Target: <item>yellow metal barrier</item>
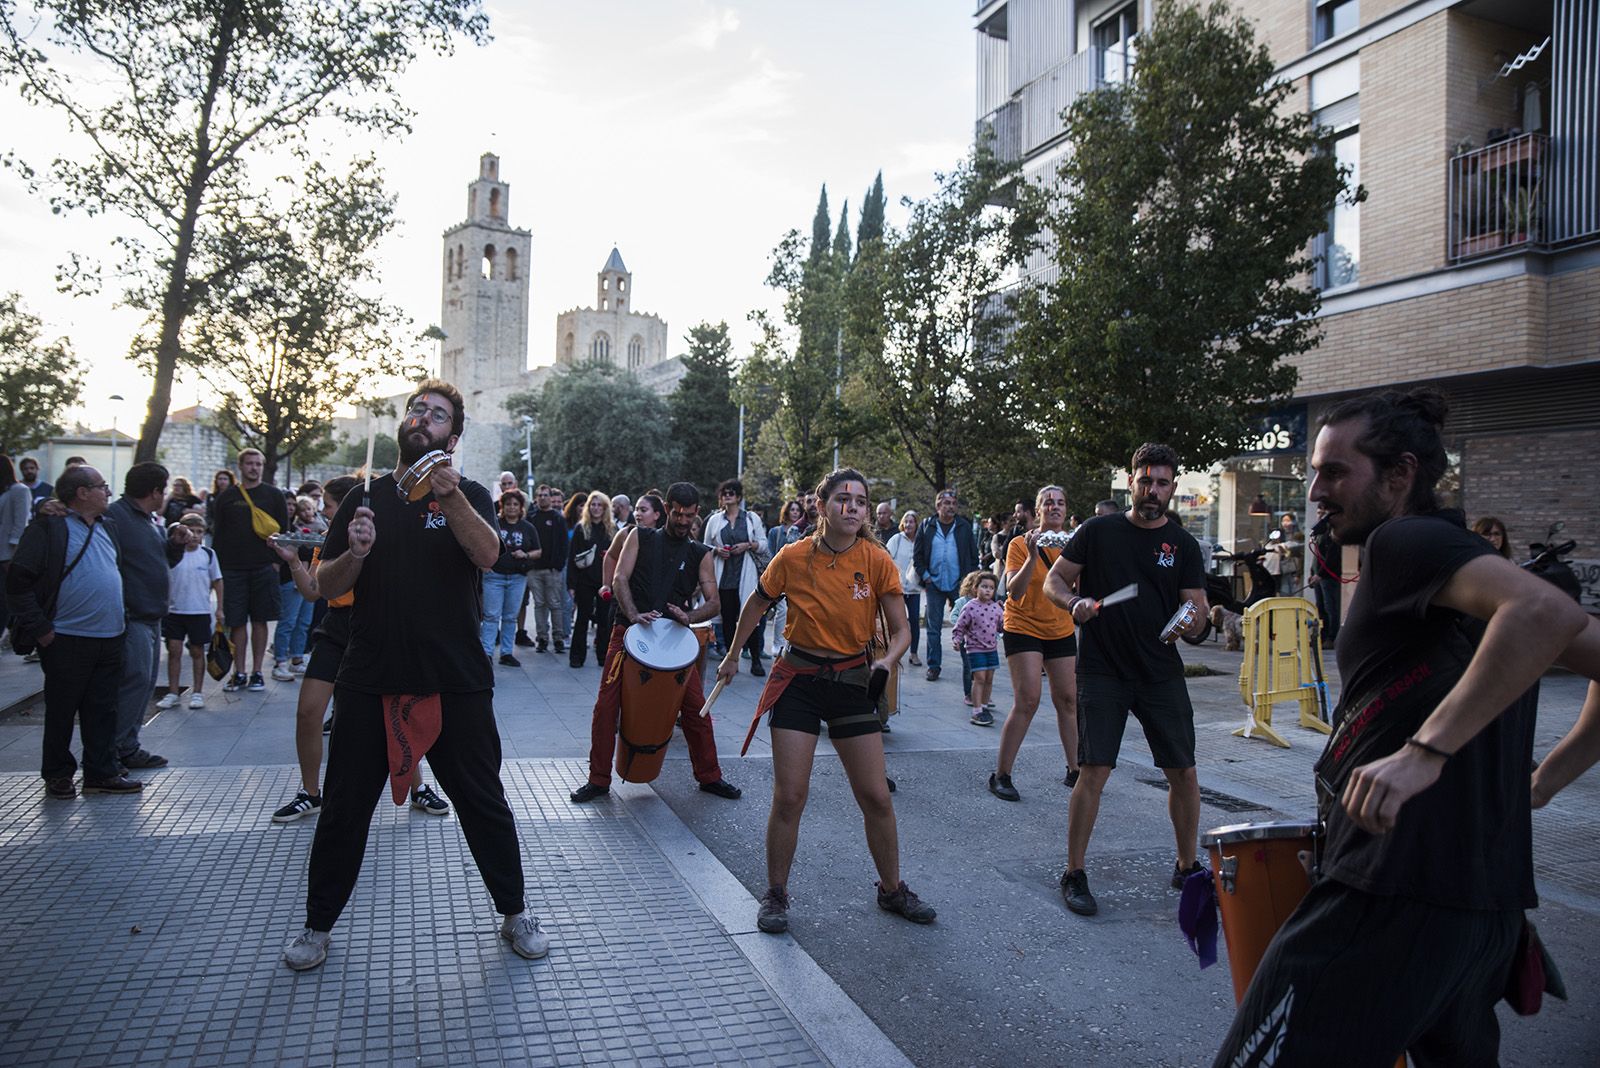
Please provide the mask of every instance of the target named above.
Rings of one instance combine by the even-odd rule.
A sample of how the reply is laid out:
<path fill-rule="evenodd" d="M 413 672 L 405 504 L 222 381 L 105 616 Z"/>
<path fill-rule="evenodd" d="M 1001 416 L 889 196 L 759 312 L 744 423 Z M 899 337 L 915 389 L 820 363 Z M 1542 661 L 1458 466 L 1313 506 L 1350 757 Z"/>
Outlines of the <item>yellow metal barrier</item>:
<path fill-rule="evenodd" d="M 1244 655 L 1239 678 L 1241 695 L 1250 713 L 1246 725 L 1232 733 L 1245 738 L 1259 737 L 1279 747 L 1291 747 L 1289 742 L 1271 727 L 1272 706 L 1286 700 L 1299 702 L 1299 726 L 1328 734 L 1331 730 L 1316 611 L 1310 602 L 1298 597 L 1275 597 L 1265 599 L 1245 609 L 1243 628 Z"/>

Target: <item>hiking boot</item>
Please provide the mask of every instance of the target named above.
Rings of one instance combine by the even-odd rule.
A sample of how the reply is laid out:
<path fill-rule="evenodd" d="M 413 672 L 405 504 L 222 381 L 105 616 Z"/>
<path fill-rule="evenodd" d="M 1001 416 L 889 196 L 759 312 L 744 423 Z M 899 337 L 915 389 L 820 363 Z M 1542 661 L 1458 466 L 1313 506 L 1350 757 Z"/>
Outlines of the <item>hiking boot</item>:
<path fill-rule="evenodd" d="M 224 686 L 224 692 L 235 692 L 246 689 L 249 684 L 249 680 L 246 675 L 236 672 Z"/>
<path fill-rule="evenodd" d="M 83 782 L 82 791 L 85 795 L 92 794 L 133 794 L 141 792 L 144 786 L 143 782 L 129 778 L 123 775 L 108 779 L 90 779 L 86 777 Z"/>
<path fill-rule="evenodd" d="M 742 797 L 742 790 L 723 780 L 718 780 L 714 782 L 701 783 L 699 787 L 701 791 L 713 794 L 719 797 L 732 800 Z"/>
<path fill-rule="evenodd" d="M 122 764 L 128 768 L 135 769 L 148 769 L 164 767 L 169 763 L 168 759 L 141 748 L 131 755 L 121 758 Z"/>
<path fill-rule="evenodd" d="M 576 804 L 582 804 L 609 794 L 609 786 L 586 782 L 570 794 L 570 800 Z"/>
<path fill-rule="evenodd" d="M 529 911 L 525 911 L 518 915 L 505 917 L 500 932 L 501 937 L 510 943 L 517 954 L 527 959 L 538 959 L 545 956 L 549 949 L 549 938 L 540 930 L 540 920 Z"/>
<path fill-rule="evenodd" d="M 272 678 L 276 681 L 293 681 L 295 677 L 294 673 L 290 669 L 287 661 L 276 661 L 271 674 Z"/>
<path fill-rule="evenodd" d="M 1080 769 L 1069 768 L 1064 778 L 1064 783 L 1069 789 L 1075 787 L 1080 777 Z"/>
<path fill-rule="evenodd" d="M 311 795 L 301 789 L 290 803 L 274 811 L 271 818 L 274 823 L 289 823 L 305 817 L 318 814 L 322 805 L 322 797 Z"/>
<path fill-rule="evenodd" d="M 936 666 L 928 668 L 925 674 L 926 681 L 936 681 L 940 676 L 940 668 Z"/>
<path fill-rule="evenodd" d="M 155 707 L 162 710 L 171 709 L 177 707 L 180 701 L 179 693 L 175 690 L 165 695 L 156 702 Z"/>
<path fill-rule="evenodd" d="M 254 672 L 249 676 L 248 690 L 254 692 L 265 691 L 265 681 L 261 672 Z"/>
<path fill-rule="evenodd" d="M 1171 883 L 1172 889 L 1182 890 L 1187 879 L 1192 875 L 1204 870 L 1203 866 L 1197 859 L 1190 867 L 1184 868 L 1180 862 L 1175 862 Z"/>
<path fill-rule="evenodd" d="M 789 898 L 784 887 L 773 886 L 761 897 L 756 921 L 759 931 L 774 934 L 788 931 L 788 918 Z"/>
<path fill-rule="evenodd" d="M 1013 784 L 1010 775 L 1002 775 L 998 773 L 992 773 L 989 778 L 988 785 L 989 791 L 997 797 L 1003 800 L 1014 802 L 1020 802 L 1020 794 Z"/>
<path fill-rule="evenodd" d="M 500 665 L 510 667 L 521 667 L 520 661 L 513 655 L 509 653 L 505 653 L 500 656 L 498 661 Z"/>
<path fill-rule="evenodd" d="M 979 707 L 974 711 L 969 720 L 970 724 L 986 727 L 992 727 L 995 721 L 992 713 L 986 707 Z"/>
<path fill-rule="evenodd" d="M 48 797 L 60 800 L 68 800 L 76 798 L 77 793 L 72 776 L 63 777 L 45 780 L 45 789 Z"/>
<path fill-rule="evenodd" d="M 446 815 L 451 810 L 448 802 L 437 794 L 430 786 L 425 784 L 411 791 L 410 802 L 412 808 L 431 815 L 440 816 Z"/>
<path fill-rule="evenodd" d="M 284 963 L 293 970 L 302 971 L 317 967 L 325 961 L 331 940 L 330 932 L 318 932 L 306 927 L 284 950 L 282 958 Z"/>
<path fill-rule="evenodd" d="M 202 693 L 196 692 L 191 694 L 188 703 L 188 708 L 192 710 L 205 709 L 205 699 Z"/>
<path fill-rule="evenodd" d="M 533 647 L 535 643 L 525 630 L 517 630 L 514 640 L 514 644 L 519 647 Z"/>
<path fill-rule="evenodd" d="M 1079 915 L 1090 916 L 1095 914 L 1098 909 L 1097 903 L 1088 886 L 1086 871 L 1080 870 L 1064 872 L 1061 878 L 1060 884 L 1064 900 L 1069 910 Z"/>
<path fill-rule="evenodd" d="M 886 892 L 881 883 L 877 884 L 877 904 L 881 909 L 895 913 L 915 923 L 922 924 L 932 923 L 936 916 L 934 908 L 921 901 L 902 879 L 894 891 Z"/>

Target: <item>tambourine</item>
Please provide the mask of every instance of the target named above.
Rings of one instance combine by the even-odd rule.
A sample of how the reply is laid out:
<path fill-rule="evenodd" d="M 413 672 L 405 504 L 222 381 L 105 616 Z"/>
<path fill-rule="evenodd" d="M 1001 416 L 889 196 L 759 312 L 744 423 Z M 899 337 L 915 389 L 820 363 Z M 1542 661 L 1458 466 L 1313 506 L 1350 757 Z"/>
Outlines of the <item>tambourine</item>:
<path fill-rule="evenodd" d="M 281 533 L 275 536 L 274 540 L 277 545 L 298 548 L 309 548 L 314 549 L 323 547 L 326 539 L 326 535 L 305 531 L 292 531 Z"/>
<path fill-rule="evenodd" d="M 1035 544 L 1037 548 L 1064 548 L 1072 537 L 1072 533 L 1065 530 L 1042 531 L 1036 539 Z"/>
<path fill-rule="evenodd" d="M 1161 640 L 1168 644 L 1174 643 L 1192 624 L 1198 615 L 1198 607 L 1194 601 L 1185 601 L 1162 629 L 1160 636 Z"/>
<path fill-rule="evenodd" d="M 401 474 L 397 482 L 397 492 L 401 499 L 413 503 L 420 501 L 432 490 L 428 480 L 430 474 L 437 467 L 450 465 L 450 455 L 440 450 L 433 450 L 426 453 Z"/>

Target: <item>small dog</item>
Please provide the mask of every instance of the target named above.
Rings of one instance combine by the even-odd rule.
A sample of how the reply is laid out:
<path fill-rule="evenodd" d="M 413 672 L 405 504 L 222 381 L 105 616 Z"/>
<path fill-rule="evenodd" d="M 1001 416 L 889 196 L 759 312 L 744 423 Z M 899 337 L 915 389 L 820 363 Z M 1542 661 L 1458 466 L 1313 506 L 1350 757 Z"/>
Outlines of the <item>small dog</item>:
<path fill-rule="evenodd" d="M 1212 626 L 1223 635 L 1223 648 L 1228 651 L 1243 651 L 1243 637 L 1242 633 L 1243 615 L 1229 611 L 1221 605 L 1214 605 L 1209 612 Z"/>

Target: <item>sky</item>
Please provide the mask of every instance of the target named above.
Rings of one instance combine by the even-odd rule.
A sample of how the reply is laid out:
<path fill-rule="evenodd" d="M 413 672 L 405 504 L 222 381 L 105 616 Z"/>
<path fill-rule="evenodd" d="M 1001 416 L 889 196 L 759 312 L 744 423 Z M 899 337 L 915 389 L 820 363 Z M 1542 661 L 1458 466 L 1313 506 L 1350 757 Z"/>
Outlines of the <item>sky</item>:
<path fill-rule="evenodd" d="M 453 56 L 421 58 L 400 80 L 400 99 L 415 112 L 412 134 L 400 140 L 350 142 L 350 150 L 375 150 L 397 202 L 401 224 L 380 249 L 384 293 L 410 316 L 418 330 L 440 319 L 441 232 L 466 218 L 466 189 L 485 150 L 501 156 L 500 177 L 510 185 L 509 222 L 532 232 L 529 364 L 554 363 L 556 314 L 595 303 L 595 276 L 615 244 L 633 275 L 638 310 L 665 318 L 673 355 L 691 324 L 727 320 L 742 358 L 754 337 L 746 315 L 776 302 L 764 283 L 773 248 L 790 228 L 807 232 L 824 181 L 835 221 L 847 197 L 853 234 L 863 193 L 882 169 L 892 225 L 905 217 L 899 199 L 925 197 L 971 142 L 975 92 L 970 0 L 826 0 L 717 3 L 706 0 L 616 0 L 606 3 L 486 2 L 494 41 L 483 48 L 463 42 Z M 111 239 L 130 228 L 114 217 L 57 216 L 9 170 L 0 170 L 0 290 L 17 290 L 52 338 L 65 335 L 92 370 L 82 406 L 68 415 L 97 427 L 136 427 L 144 412 L 151 382 L 124 357 L 141 316 L 117 305 L 114 279 L 99 298 L 69 297 L 55 292 L 54 269 L 73 251 L 112 262 Z M 83 151 L 56 114 L 24 105 L 12 87 L 0 87 L 1 146 L 38 167 L 57 154 Z M 205 399 L 205 387 L 180 378 L 173 408 Z"/>

